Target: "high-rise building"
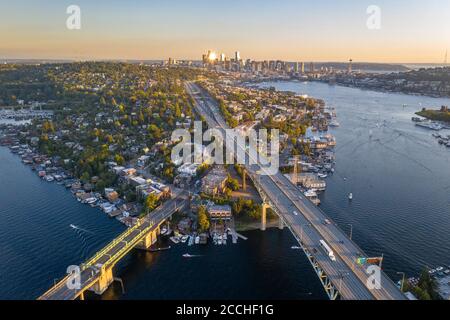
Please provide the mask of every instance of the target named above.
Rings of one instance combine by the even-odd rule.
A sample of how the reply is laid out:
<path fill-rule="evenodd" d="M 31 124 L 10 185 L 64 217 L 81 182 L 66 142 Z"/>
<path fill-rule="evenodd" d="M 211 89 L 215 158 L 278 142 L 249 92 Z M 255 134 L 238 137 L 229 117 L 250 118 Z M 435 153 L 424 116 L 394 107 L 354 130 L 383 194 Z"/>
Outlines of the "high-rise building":
<path fill-rule="evenodd" d="M 349 61 L 348 69 L 348 73 L 352 73 L 352 64 L 353 60 L 351 58 Z"/>
<path fill-rule="evenodd" d="M 288 73 L 291 71 L 291 67 L 289 63 L 285 62 L 284 65 L 284 70 L 287 74 Z"/>
<path fill-rule="evenodd" d="M 211 50 L 208 51 L 208 55 L 207 59 L 208 59 L 210 63 L 214 63 L 216 62 L 218 57 L 217 56 L 216 52 L 215 52 Z"/>
<path fill-rule="evenodd" d="M 294 72 L 297 73 L 299 72 L 299 63 L 297 62 L 295 62 L 294 67 Z"/>
<path fill-rule="evenodd" d="M 226 60 L 226 55 L 223 53 L 221 53 L 220 57 L 220 61 L 223 62 Z"/>
<path fill-rule="evenodd" d="M 314 62 L 311 62 L 310 65 L 310 71 L 312 74 L 315 70 L 314 69 Z"/>
<path fill-rule="evenodd" d="M 241 60 L 240 53 L 241 52 L 237 51 L 235 53 L 235 61 L 238 62 Z"/>
<path fill-rule="evenodd" d="M 303 61 L 301 64 L 301 73 L 304 74 L 305 72 L 305 64 Z"/>

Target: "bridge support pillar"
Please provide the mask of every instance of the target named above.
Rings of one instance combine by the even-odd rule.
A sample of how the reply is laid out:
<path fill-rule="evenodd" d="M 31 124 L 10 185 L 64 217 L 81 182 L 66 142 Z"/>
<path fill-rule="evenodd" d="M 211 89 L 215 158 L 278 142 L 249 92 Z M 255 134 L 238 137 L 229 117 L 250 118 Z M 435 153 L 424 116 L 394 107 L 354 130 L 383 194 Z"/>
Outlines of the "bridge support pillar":
<path fill-rule="evenodd" d="M 157 237 L 160 233 L 160 229 L 159 227 L 153 231 L 148 233 L 143 239 L 135 248 L 147 250 L 148 249 L 157 242 Z"/>
<path fill-rule="evenodd" d="M 243 190 L 246 191 L 247 191 L 247 184 L 246 182 L 247 172 L 244 168 L 243 170 Z"/>
<path fill-rule="evenodd" d="M 267 227 L 267 209 L 271 208 L 270 207 L 270 205 L 266 203 L 264 203 L 262 204 L 261 225 L 261 231 L 265 231 Z"/>
<path fill-rule="evenodd" d="M 100 271 L 100 273 L 99 280 L 89 289 L 98 295 L 102 295 L 109 287 L 114 281 L 113 273 L 112 272 L 112 268 L 106 269 L 102 267 Z"/>
<path fill-rule="evenodd" d="M 281 217 L 279 217 L 279 228 L 280 230 L 284 230 L 284 226 L 285 226 L 283 221 Z"/>

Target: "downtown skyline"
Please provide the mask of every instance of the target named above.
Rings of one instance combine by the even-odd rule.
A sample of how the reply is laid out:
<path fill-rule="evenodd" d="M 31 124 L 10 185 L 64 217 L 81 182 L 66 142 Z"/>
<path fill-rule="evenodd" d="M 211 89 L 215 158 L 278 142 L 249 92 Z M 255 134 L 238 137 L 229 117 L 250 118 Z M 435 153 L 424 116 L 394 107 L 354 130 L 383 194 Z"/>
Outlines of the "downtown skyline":
<path fill-rule="evenodd" d="M 290 61 L 344 62 L 351 58 L 358 62 L 411 63 L 443 63 L 450 36 L 450 3 L 441 0 L 421 1 L 378 1 L 374 3 L 370 1 L 341 1 L 337 3 L 326 0 L 317 1 L 313 4 L 303 1 L 284 1 L 280 3 L 265 1 L 247 1 L 243 3 L 232 1 L 213 3 L 201 0 L 195 1 L 173 1 L 167 4 L 157 3 L 153 1 L 133 1 L 125 4 L 118 1 L 101 1 L 94 3 L 82 0 L 74 2 L 61 1 L 56 4 L 51 1 L 35 2 L 20 0 L 1 9 L 0 54 L 1 59 L 137 60 L 157 60 L 171 57 L 175 59 L 199 60 L 201 52 L 210 49 L 232 56 L 235 51 L 240 51 L 244 57 L 259 60 L 272 60 L 279 59 Z M 81 30 L 68 30 L 66 26 L 66 7 L 75 3 L 81 8 Z M 381 9 L 380 29 L 372 30 L 367 27 L 368 14 L 367 8 L 374 4 Z"/>

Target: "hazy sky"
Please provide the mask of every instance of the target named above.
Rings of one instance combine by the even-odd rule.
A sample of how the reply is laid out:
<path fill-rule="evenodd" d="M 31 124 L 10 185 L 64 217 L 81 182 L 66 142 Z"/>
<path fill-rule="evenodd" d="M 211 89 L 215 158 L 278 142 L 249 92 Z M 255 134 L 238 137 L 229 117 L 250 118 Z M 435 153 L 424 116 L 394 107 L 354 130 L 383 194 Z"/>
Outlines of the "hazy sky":
<path fill-rule="evenodd" d="M 0 0 L 0 58 L 40 58 L 105 59 L 152 59 L 183 58 L 199 60 L 203 52 L 211 49 L 231 56 L 237 49 L 243 58 L 264 59 L 281 59 L 293 61 L 347 61 L 350 57 L 357 61 L 392 62 L 443 62 L 446 49 L 450 49 L 450 0 L 444 0 L 277 0 L 162 0 L 158 1 L 148 0 L 90 0 Z M 81 30 L 67 30 L 66 25 L 66 9 L 71 3 L 81 7 Z M 381 9 L 381 30 L 368 30 L 366 23 L 369 16 L 366 12 L 368 5 L 378 5 Z"/>

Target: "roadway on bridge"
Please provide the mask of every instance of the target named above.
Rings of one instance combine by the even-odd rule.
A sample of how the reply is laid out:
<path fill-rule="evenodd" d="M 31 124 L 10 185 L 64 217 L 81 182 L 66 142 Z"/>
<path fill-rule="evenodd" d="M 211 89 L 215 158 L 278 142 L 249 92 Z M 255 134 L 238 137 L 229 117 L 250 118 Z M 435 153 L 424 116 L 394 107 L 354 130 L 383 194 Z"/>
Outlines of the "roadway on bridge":
<path fill-rule="evenodd" d="M 343 300 L 402 300 L 407 299 L 383 271 L 381 275 L 380 289 L 368 289 L 368 282 L 369 276 L 364 268 L 355 263 L 357 258 L 366 256 L 362 250 L 334 223 L 330 225 L 324 223 L 326 219 L 332 220 L 317 207 L 301 194 L 300 190 L 288 179 L 281 173 L 274 175 L 258 175 L 261 169 L 260 165 L 245 165 L 249 174 L 262 190 L 285 223 L 302 246 L 313 256 L 340 294 Z M 229 129 L 223 118 L 216 101 L 200 87 L 192 83 L 186 85 L 188 91 L 196 102 L 196 110 L 204 116 L 209 126 L 221 130 Z M 336 256 L 336 261 L 332 261 L 320 246 L 320 240 L 325 240 L 332 248 Z M 246 146 L 237 143 L 237 147 L 246 150 Z"/>
<path fill-rule="evenodd" d="M 153 232 L 164 221 L 177 211 L 183 209 L 188 203 L 189 196 L 187 192 L 179 189 L 174 190 L 172 198 L 156 209 L 147 216 L 143 218 L 134 226 L 128 229 L 101 250 L 89 260 L 81 265 L 80 281 L 81 285 L 78 289 L 69 289 L 67 283 L 71 280 L 68 275 L 60 281 L 53 287 L 39 298 L 39 300 L 73 300 L 79 297 L 85 291 L 90 288 L 98 281 L 100 274 L 99 270 L 100 266 L 107 268 L 111 268 L 140 242 L 149 232 Z"/>

